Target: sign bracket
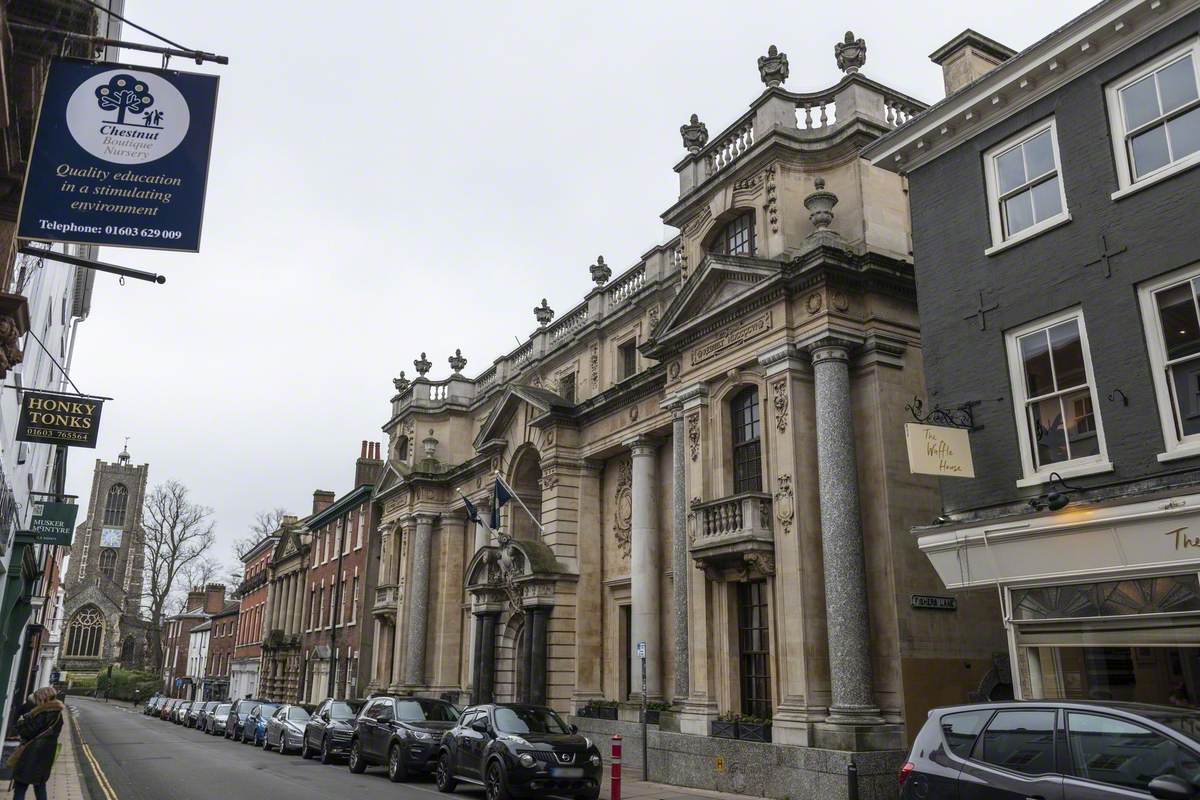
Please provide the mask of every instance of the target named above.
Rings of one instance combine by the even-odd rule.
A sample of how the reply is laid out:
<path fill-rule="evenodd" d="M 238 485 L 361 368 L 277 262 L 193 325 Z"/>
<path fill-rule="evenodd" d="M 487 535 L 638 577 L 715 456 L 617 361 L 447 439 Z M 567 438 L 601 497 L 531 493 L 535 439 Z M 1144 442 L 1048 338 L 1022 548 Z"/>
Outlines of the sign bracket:
<path fill-rule="evenodd" d="M 126 267 L 82 258 L 46 249 L 39 248 L 28 245 L 23 245 L 17 249 L 19 253 L 45 259 L 62 262 L 71 265 L 137 279 L 158 284 L 164 284 L 167 276 Z"/>
<path fill-rule="evenodd" d="M 194 59 L 196 64 L 202 64 L 207 61 L 222 65 L 228 65 L 229 61 L 228 57 L 203 51 L 172 48 L 120 40 L 68 31 L 20 22 L 10 21 L 9 26 L 16 29 L 39 33 L 61 36 L 65 39 L 86 41 L 95 45 L 143 51 L 160 54 L 168 57 L 173 56 Z"/>

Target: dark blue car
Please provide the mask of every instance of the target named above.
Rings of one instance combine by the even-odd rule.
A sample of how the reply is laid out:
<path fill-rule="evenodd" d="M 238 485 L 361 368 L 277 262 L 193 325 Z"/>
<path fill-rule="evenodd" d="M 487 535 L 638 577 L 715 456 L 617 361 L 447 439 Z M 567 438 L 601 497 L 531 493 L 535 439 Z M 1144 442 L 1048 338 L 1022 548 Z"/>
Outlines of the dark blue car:
<path fill-rule="evenodd" d="M 226 726 L 225 737 L 234 740 L 240 740 L 242 735 L 242 729 L 246 720 L 255 706 L 268 701 L 262 698 L 243 698 L 233 702 Z"/>
<path fill-rule="evenodd" d="M 276 703 L 261 703 L 254 706 L 244 722 L 241 739 L 242 743 L 251 743 L 260 747 L 265 738 L 267 720 L 281 705 Z"/>

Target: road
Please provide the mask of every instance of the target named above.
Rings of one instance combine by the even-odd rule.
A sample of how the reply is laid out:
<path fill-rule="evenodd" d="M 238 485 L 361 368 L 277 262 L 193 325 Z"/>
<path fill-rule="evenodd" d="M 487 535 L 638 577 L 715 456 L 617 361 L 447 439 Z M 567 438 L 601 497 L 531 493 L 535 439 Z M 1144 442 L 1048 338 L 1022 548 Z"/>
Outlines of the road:
<path fill-rule="evenodd" d="M 118 800 L 261 800 L 329 800 L 351 796 L 357 800 L 431 800 L 435 797 L 445 800 L 429 778 L 417 778 L 411 783 L 391 784 L 382 768 L 374 767 L 361 775 L 352 775 L 343 763 L 326 765 L 294 755 L 283 756 L 145 716 L 128 704 L 106 703 L 88 698 L 68 697 L 82 741 L 90 749 Z M 482 800 L 483 792 L 465 788 L 448 797 Z M 89 782 L 94 800 L 111 800 L 103 790 Z"/>

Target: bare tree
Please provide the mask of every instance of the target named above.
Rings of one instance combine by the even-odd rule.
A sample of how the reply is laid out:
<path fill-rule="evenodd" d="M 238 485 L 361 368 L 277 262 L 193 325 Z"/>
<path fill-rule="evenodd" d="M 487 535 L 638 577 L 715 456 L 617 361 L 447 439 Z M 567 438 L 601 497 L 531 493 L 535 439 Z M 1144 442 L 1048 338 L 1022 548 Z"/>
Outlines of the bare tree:
<path fill-rule="evenodd" d="M 204 555 L 190 562 L 179 570 L 179 575 L 183 582 L 181 588 L 185 591 L 192 588 L 205 588 L 209 583 L 217 582 L 223 571 L 222 565 L 210 556 Z"/>
<path fill-rule="evenodd" d="M 268 511 L 259 511 L 256 515 L 256 519 L 250 528 L 250 535 L 236 541 L 234 547 L 237 557 L 241 559 L 262 540 L 279 529 L 287 515 L 286 509 L 278 507 Z"/>
<path fill-rule="evenodd" d="M 214 542 L 212 508 L 192 503 L 187 487 L 174 479 L 155 487 L 145 500 L 144 519 L 146 554 L 145 564 L 146 592 L 150 615 L 151 652 L 156 669 L 161 669 L 163 657 L 162 624 L 167 605 L 178 581 L 186 571 L 197 569 L 193 564 L 207 559 L 205 554 Z"/>

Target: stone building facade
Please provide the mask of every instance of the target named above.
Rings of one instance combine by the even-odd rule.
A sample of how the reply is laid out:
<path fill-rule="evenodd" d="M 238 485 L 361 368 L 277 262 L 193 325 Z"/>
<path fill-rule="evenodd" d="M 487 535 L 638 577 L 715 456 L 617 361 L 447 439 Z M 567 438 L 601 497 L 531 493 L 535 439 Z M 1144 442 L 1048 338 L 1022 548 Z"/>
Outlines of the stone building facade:
<path fill-rule="evenodd" d="M 63 643 L 59 655 L 60 670 L 70 673 L 91 673 L 118 661 L 127 667 L 144 664 L 147 646 L 146 625 L 141 614 L 144 560 L 143 504 L 148 474 L 148 464 L 134 465 L 127 450 L 123 450 L 115 464 L 97 459 L 86 519 L 76 530 L 65 582 Z"/>
<path fill-rule="evenodd" d="M 282 702 L 295 703 L 302 701 L 305 676 L 305 661 L 303 648 L 305 587 L 313 536 L 297 517 L 286 517 L 275 535 L 276 540 L 268 568 L 268 593 L 261 645 L 262 651 L 258 691 L 260 695 Z M 314 514 L 325 509 L 334 499 L 333 492 L 317 491 L 314 495 Z"/>
<path fill-rule="evenodd" d="M 243 579 L 236 592 L 240 602 L 236 640 L 230 669 L 230 698 L 240 698 L 257 695 L 262 653 L 262 642 L 264 634 L 264 619 L 267 608 L 269 585 L 269 564 L 278 540 L 277 536 L 268 535 L 242 556 Z"/>
<path fill-rule="evenodd" d="M 394 380 L 386 468 L 375 495 L 381 507 L 374 688 L 452 696 L 463 702 L 518 700 L 547 703 L 587 727 L 589 702 L 617 701 L 622 719 L 635 719 L 641 688 L 637 643 L 646 643 L 646 699 L 671 703 L 650 741 L 651 774 L 686 784 L 776 796 L 828 796 L 845 791 L 846 763 L 858 762 L 864 797 L 893 796 L 895 759 L 931 705 L 965 700 L 977 693 L 1003 640 L 994 627 L 995 597 L 966 598 L 953 624 L 910 602 L 910 594 L 935 593 L 941 585 L 907 532 L 940 513 L 936 482 L 908 472 L 903 431 L 906 404 L 923 392 L 923 360 L 909 247 L 907 200 L 902 179 L 859 158 L 859 149 L 923 109 L 922 104 L 863 75 L 866 43 L 849 35 L 835 49 L 843 77 L 827 91 L 786 91 L 787 57 L 773 48 L 758 63 L 765 89 L 736 121 L 713 139 L 696 114 L 680 129 L 686 154 L 675 166 L 681 189 L 662 219 L 681 233 L 617 276 L 601 257 L 587 269 L 595 287 L 558 319 L 546 300 L 536 306 L 534 334 L 472 378 L 461 352 L 449 357 L 450 377 L 434 381 L 426 354 L 415 361 L 416 378 Z M 709 737 L 712 723 L 725 713 L 772 720 L 771 742 L 730 748 Z M 519 497 L 501 509 L 501 539 L 467 519 L 460 490 L 487 516 L 495 474 L 502 475 Z M 712 768 L 717 753 L 729 758 L 727 771 Z"/>

